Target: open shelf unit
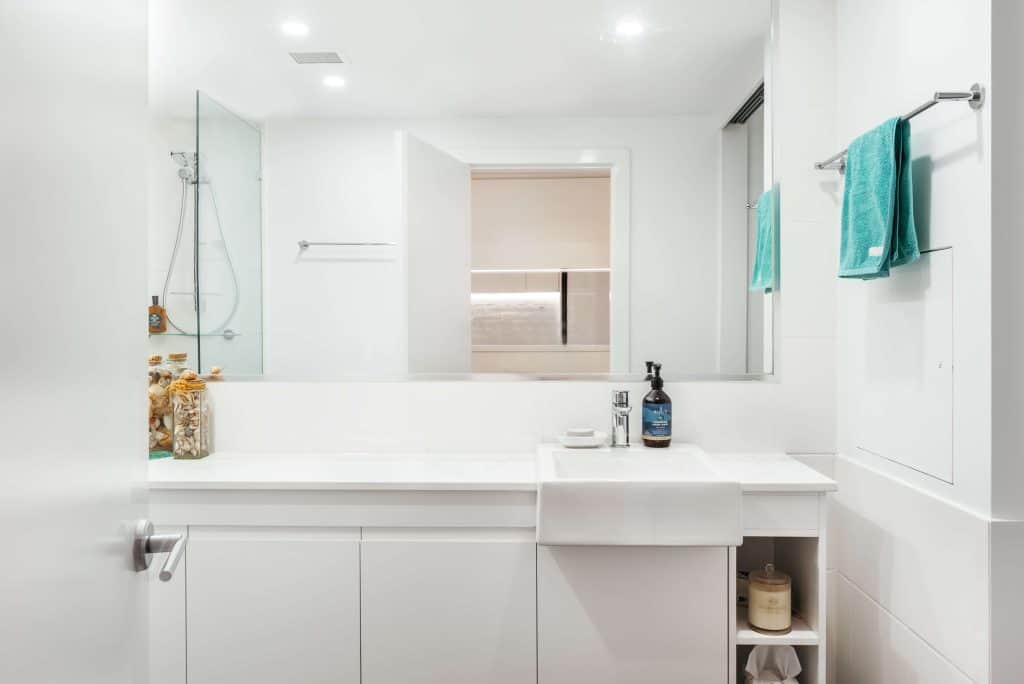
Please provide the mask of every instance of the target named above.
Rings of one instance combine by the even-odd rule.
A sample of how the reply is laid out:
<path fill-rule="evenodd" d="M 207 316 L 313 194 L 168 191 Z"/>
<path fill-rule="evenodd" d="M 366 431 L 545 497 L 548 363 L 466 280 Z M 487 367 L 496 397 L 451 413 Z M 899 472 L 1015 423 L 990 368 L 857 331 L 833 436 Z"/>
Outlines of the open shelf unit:
<path fill-rule="evenodd" d="M 793 616 L 791 632 L 784 634 L 767 634 L 754 630 L 748 622 L 747 607 L 734 604 L 732 612 L 735 628 L 732 647 L 735 653 L 734 680 L 741 684 L 745 681 L 745 666 L 751 651 L 757 646 L 793 646 L 801 663 L 802 671 L 797 678 L 801 684 L 826 684 L 825 604 L 826 579 L 825 570 L 826 564 L 824 526 L 818 529 L 821 536 L 759 536 L 745 537 L 743 545 L 737 548 L 731 558 L 732 572 L 757 570 L 772 561 L 779 570 L 791 576 Z M 736 599 L 734 588 L 732 599 Z"/>

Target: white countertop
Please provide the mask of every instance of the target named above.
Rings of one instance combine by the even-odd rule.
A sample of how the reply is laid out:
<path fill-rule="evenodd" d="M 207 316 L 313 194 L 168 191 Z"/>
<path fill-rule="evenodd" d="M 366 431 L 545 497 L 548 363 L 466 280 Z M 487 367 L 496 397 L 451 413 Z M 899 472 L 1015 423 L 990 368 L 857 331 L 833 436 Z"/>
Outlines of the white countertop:
<path fill-rule="evenodd" d="M 380 453 L 261 453 L 219 452 L 200 460 L 161 459 L 149 462 L 149 489 L 178 490 L 260 489 L 265 490 L 402 490 L 425 491 L 534 491 L 537 486 L 535 453 L 502 454 Z M 713 467 L 725 478 L 739 482 L 744 492 L 812 493 L 835 491 L 835 482 L 785 453 L 709 453 Z"/>
<path fill-rule="evenodd" d="M 282 453 L 218 452 L 200 460 L 177 460 L 169 458 L 149 461 L 149 489 L 199 489 L 352 490 L 531 491 L 536 489 L 535 460 L 533 454 L 486 454 Z"/>
<path fill-rule="evenodd" d="M 835 481 L 792 457 L 782 452 L 754 452 L 752 453 L 711 453 L 709 456 L 716 471 L 727 479 L 739 481 L 744 492 L 826 492 L 838 490 Z"/>

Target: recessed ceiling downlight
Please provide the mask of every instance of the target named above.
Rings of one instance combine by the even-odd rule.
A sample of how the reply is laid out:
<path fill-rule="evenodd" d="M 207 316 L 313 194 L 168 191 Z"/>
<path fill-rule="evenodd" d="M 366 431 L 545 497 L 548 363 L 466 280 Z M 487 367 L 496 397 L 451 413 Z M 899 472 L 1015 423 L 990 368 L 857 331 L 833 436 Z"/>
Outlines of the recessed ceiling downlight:
<path fill-rule="evenodd" d="M 334 75 L 331 75 L 324 77 L 323 82 L 325 86 L 332 88 L 340 88 L 345 87 L 346 83 L 345 79 L 339 76 Z"/>
<path fill-rule="evenodd" d="M 644 33 L 645 29 L 644 25 L 635 19 L 623 19 L 618 22 L 615 29 L 616 35 L 620 38 L 633 38 L 638 37 Z"/>
<path fill-rule="evenodd" d="M 290 55 L 297 64 L 341 64 L 346 61 L 336 52 L 330 51 L 316 51 L 312 52 L 289 52 Z"/>
<path fill-rule="evenodd" d="M 281 32 L 288 36 L 299 37 L 307 35 L 309 32 L 309 27 L 304 23 L 297 21 L 287 21 L 281 24 Z"/>

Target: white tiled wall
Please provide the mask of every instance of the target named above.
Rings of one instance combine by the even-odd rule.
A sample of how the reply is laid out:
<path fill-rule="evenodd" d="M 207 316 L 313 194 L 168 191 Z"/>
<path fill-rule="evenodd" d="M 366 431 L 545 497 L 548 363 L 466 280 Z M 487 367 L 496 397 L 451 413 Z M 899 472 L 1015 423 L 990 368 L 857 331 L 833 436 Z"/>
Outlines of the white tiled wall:
<path fill-rule="evenodd" d="M 856 420 L 856 360 L 864 357 L 868 339 L 853 315 L 855 299 L 872 283 L 843 282 L 839 300 L 839 457 L 836 470 L 840 488 L 831 517 L 830 535 L 834 542 L 831 613 L 835 627 L 828 640 L 835 659 L 834 681 L 840 684 L 866 682 L 1018 682 L 1019 641 L 1011 614 L 1020 610 L 1019 580 L 1010 580 L 1007 568 L 1019 563 L 1020 523 L 992 521 L 997 501 L 992 492 L 1002 488 L 995 471 L 992 412 L 999 409 L 998 380 L 1014 377 L 994 363 L 993 326 L 1014 313 L 994 297 L 1010 283 L 998 280 L 991 261 L 999 258 L 993 238 L 992 210 L 998 194 L 993 184 L 996 113 L 1001 105 L 993 79 L 993 27 L 1003 22 L 994 14 L 1001 11 L 1018 22 L 1005 36 L 1006 46 L 1019 45 L 1019 23 L 1012 3 L 959 0 L 836 0 L 837 148 L 888 117 L 908 111 L 939 90 L 966 90 L 975 81 L 988 87 L 990 98 L 979 114 L 960 104 L 942 104 L 912 121 L 916 212 L 923 248 L 951 248 L 953 292 L 952 315 L 953 374 L 952 419 L 953 459 L 951 484 L 894 460 L 856 450 L 866 431 Z M 1019 82 L 1020 60 L 1006 64 L 1014 90 Z M 1013 189 L 1013 203 L 1016 217 L 1019 190 Z M 1019 407 L 1014 405 L 1012 421 L 1019 423 Z M 1020 356 L 1017 348 L 1006 356 L 1011 361 Z M 1019 128 L 1019 116 L 1008 125 Z"/>
<path fill-rule="evenodd" d="M 836 674 L 830 681 L 845 684 L 905 683 L 914 682 L 941 684 L 971 684 L 975 682 L 910 629 L 854 584 L 840 574 L 834 574 L 835 589 L 829 598 L 833 608 L 830 624 L 835 623 L 841 635 L 833 647 L 833 664 L 829 669 Z"/>
<path fill-rule="evenodd" d="M 531 453 L 539 442 L 552 441 L 568 427 L 591 426 L 604 429 L 610 422 L 612 388 L 631 390 L 633 431 L 638 440 L 641 398 L 650 389 L 645 382 L 613 383 L 598 381 L 499 381 L 329 382 L 225 382 L 212 385 L 215 420 L 214 448 L 218 450 L 270 452 L 360 451 L 501 452 Z M 675 441 L 697 443 L 711 450 L 829 452 L 834 449 L 834 414 L 828 396 L 832 386 L 820 376 L 830 374 L 831 353 L 817 340 L 808 347 L 793 348 L 800 353 L 786 379 L 780 382 L 668 382 L 665 388 L 673 400 Z"/>
<path fill-rule="evenodd" d="M 952 486 L 881 456 L 856 455 L 857 432 L 850 410 L 840 410 L 839 437 L 841 452 L 918 487 L 986 515 L 990 512 L 991 466 L 991 156 L 991 112 L 998 103 L 994 97 L 979 113 L 960 103 L 940 104 L 912 121 L 911 149 L 915 160 L 915 214 L 923 248 L 952 247 L 953 270 L 953 472 Z M 991 78 L 991 3 L 986 0 L 838 0 L 837 40 L 837 149 L 847 146 L 850 140 L 888 118 L 913 109 L 939 90 L 966 90 L 974 82 L 988 84 Z M 845 328 L 848 297 L 873 283 L 846 280 L 840 289 L 840 370 L 851 365 L 846 361 L 864 355 L 867 339 L 861 330 Z M 840 372 L 840 401 L 851 385 Z"/>
<path fill-rule="evenodd" d="M 897 679 L 862 680 L 846 667 L 860 660 L 888 663 L 898 658 L 898 642 L 872 642 L 855 626 L 860 622 L 890 622 L 928 648 L 917 657 L 923 659 L 932 652 L 930 667 L 944 660 L 976 682 L 988 682 L 989 520 L 841 456 L 836 462 L 836 477 L 840 485 L 830 513 L 830 537 L 835 543 L 833 561 L 841 579 L 840 604 L 840 651 L 847 653 L 839 668 L 845 681 L 902 681 Z M 846 615 L 848 597 L 851 613 Z M 935 682 L 954 680 L 922 679 Z"/>

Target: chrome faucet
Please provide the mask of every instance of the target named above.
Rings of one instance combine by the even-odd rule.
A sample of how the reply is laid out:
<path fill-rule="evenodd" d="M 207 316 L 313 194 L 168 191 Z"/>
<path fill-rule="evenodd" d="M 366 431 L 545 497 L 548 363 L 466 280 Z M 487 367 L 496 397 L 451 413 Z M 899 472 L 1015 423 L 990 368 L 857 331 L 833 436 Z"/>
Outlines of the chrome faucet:
<path fill-rule="evenodd" d="M 613 390 L 613 403 L 612 410 L 613 414 L 611 440 L 611 447 L 626 447 L 630 446 L 629 430 L 629 416 L 631 409 L 629 402 L 629 392 L 626 390 Z"/>

